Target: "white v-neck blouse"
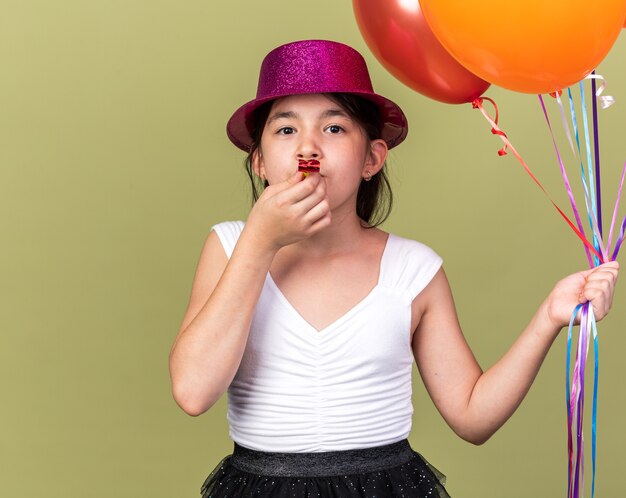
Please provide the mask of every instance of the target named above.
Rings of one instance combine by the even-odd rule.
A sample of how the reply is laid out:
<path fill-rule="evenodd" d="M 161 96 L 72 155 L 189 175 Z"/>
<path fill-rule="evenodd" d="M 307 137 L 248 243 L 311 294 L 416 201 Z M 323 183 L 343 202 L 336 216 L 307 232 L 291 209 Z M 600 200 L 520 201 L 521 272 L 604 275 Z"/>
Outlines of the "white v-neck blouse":
<path fill-rule="evenodd" d="M 246 347 L 239 369 L 228 390 L 228 418 L 231 439 L 244 447 L 269 452 L 318 452 L 365 448 L 393 443 L 406 438 L 410 432 L 413 409 L 411 398 L 411 378 L 413 358 L 410 341 L 411 305 L 414 298 L 428 284 L 442 264 L 441 258 L 426 245 L 390 234 L 382 256 L 378 283 L 364 299 L 335 321 L 320 331 L 312 327 L 287 300 L 268 273 L 254 314 Z M 222 223 L 213 227 L 229 258 L 245 223 L 239 221 Z"/>

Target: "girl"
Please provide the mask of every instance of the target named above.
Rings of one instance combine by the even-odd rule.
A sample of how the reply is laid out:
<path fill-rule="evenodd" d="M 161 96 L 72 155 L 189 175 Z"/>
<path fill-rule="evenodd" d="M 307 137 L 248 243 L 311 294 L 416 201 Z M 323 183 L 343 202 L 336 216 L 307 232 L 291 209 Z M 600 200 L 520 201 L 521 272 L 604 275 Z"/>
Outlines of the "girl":
<path fill-rule="evenodd" d="M 481 445 L 508 419 L 525 396 L 553 340 L 579 302 L 591 301 L 598 320 L 605 316 L 611 305 L 619 265 L 611 263 L 569 276 L 555 286 L 510 350 L 487 372 L 481 370 L 461 333 L 450 289 L 438 255 L 423 244 L 386 233 L 375 227 L 388 215 L 391 198 L 384 170 L 387 150 L 401 143 L 408 131 L 405 116 L 395 103 L 373 92 L 364 59 L 351 48 L 335 42 L 314 40 L 289 43 L 272 51 L 263 61 L 256 98 L 236 111 L 226 127 L 230 140 L 248 153 L 247 164 L 256 201 L 246 222 L 227 222 L 214 226 L 202 251 L 187 312 L 171 352 L 170 366 L 174 398 L 184 411 L 196 417 L 206 411 L 228 390 L 230 434 L 235 443 L 234 454 L 224 459 L 202 486 L 202 497 L 392 497 L 448 497 L 441 474 L 409 446 L 407 439 L 411 425 L 411 374 L 413 358 L 438 411 L 461 438 Z M 296 168 L 313 160 L 320 172 L 306 175 Z"/>

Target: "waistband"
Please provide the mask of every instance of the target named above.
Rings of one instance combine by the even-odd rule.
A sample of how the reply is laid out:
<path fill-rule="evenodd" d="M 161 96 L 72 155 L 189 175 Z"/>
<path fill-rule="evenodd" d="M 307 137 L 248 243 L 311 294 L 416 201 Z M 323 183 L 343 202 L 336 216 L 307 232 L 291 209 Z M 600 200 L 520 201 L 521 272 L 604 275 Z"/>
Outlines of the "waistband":
<path fill-rule="evenodd" d="M 315 477 L 362 473 L 383 470 L 407 463 L 415 455 L 406 439 L 401 441 L 387 445 L 362 449 L 309 453 L 286 453 L 266 452 L 249 449 L 241 446 L 236 443 L 230 463 L 241 471 L 268 476 L 297 477 Z"/>

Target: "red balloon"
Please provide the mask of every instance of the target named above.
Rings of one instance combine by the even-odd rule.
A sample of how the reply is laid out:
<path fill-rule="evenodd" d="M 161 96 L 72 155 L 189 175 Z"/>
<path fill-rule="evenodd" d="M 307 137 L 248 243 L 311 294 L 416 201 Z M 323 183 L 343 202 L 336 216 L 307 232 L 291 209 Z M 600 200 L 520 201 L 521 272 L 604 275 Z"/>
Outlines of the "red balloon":
<path fill-rule="evenodd" d="M 418 0 L 353 0 L 353 7 L 358 26 L 369 48 L 382 65 L 395 77 L 414 90 L 426 96 L 442 102 L 454 104 L 470 102 L 484 93 L 490 84 L 471 73 L 456 61 L 438 41 L 429 27 L 422 13 Z"/>

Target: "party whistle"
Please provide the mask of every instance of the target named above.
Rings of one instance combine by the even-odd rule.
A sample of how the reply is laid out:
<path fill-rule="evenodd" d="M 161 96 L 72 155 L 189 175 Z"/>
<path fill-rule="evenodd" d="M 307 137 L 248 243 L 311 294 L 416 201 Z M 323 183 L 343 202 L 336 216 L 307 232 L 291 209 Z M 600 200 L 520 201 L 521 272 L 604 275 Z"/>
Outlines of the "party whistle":
<path fill-rule="evenodd" d="M 313 159 L 309 160 L 299 159 L 298 162 L 298 171 L 304 172 L 305 177 L 310 173 L 319 173 L 320 169 L 320 161 Z"/>

